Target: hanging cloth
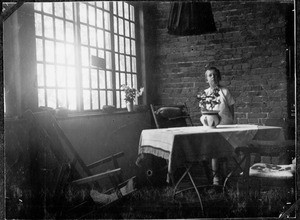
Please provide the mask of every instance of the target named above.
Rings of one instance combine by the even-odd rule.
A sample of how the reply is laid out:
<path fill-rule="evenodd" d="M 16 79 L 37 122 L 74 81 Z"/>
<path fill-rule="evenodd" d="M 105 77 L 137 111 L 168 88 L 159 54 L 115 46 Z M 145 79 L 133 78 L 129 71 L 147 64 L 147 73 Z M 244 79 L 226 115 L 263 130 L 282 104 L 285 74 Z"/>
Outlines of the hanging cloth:
<path fill-rule="evenodd" d="M 168 33 L 176 35 L 197 35 L 206 33 L 210 33 L 216 31 L 216 29 L 212 12 L 211 4 L 208 2 L 202 3 L 204 2 L 176 2 L 171 4 L 171 10 L 169 15 L 168 24 Z"/>

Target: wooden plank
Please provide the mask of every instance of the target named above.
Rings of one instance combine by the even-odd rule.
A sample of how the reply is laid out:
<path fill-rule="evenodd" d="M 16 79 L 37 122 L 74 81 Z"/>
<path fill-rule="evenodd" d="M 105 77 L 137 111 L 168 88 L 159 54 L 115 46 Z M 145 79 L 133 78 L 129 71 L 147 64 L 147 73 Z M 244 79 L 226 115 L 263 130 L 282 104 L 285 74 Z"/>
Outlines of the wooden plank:
<path fill-rule="evenodd" d="M 84 178 L 73 181 L 72 183 L 77 184 L 82 184 L 87 183 L 101 179 L 108 177 L 114 174 L 117 174 L 121 172 L 121 168 L 117 168 L 119 169 L 110 170 L 103 173 L 98 174 Z"/>
<path fill-rule="evenodd" d="M 117 153 L 113 155 L 102 159 L 86 166 L 90 169 L 91 169 L 103 164 L 104 164 L 113 160 L 113 158 L 119 158 L 123 156 L 124 156 L 124 152 L 121 152 Z M 117 168 L 116 166 L 115 168 Z"/>
<path fill-rule="evenodd" d="M 57 159 L 60 164 L 69 162 L 67 154 L 61 150 L 59 150 L 63 148 L 62 147 L 61 143 L 57 143 L 54 141 L 53 140 L 42 126 L 38 123 L 37 119 L 34 114 L 31 110 L 27 110 L 23 115 L 23 116 L 28 122 L 32 128 L 36 127 L 41 134 L 36 134 L 40 136 L 42 143 L 45 141 L 48 142 L 53 153 Z"/>
<path fill-rule="evenodd" d="M 50 120 L 45 123 L 51 124 L 51 126 L 53 130 L 54 134 L 56 132 L 58 136 L 62 138 L 62 139 L 65 143 L 72 154 L 76 159 L 78 163 L 86 174 L 88 176 L 92 176 L 93 174 L 85 164 L 83 160 L 81 158 L 68 138 L 65 134 L 61 127 L 60 127 L 58 123 L 54 117 L 50 112 L 46 111 L 37 113 L 36 114 L 47 116 L 48 119 Z M 44 121 L 46 121 L 45 119 Z"/>

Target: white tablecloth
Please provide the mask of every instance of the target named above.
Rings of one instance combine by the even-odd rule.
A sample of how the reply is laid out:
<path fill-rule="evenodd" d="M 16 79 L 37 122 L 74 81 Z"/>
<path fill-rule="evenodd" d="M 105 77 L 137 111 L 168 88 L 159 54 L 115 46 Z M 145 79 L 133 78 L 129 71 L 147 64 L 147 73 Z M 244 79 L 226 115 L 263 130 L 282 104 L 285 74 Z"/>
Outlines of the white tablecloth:
<path fill-rule="evenodd" d="M 284 134 L 282 128 L 270 126 L 261 126 L 245 124 L 238 124 L 236 125 L 220 125 L 213 129 L 202 126 L 182 127 L 158 129 L 149 129 L 143 130 L 140 137 L 139 150 L 139 154 L 148 153 L 168 160 L 168 172 L 171 173 L 184 162 L 196 162 L 205 159 L 233 156 L 235 148 L 239 146 L 246 146 L 248 141 L 253 140 L 273 140 L 284 141 Z"/>

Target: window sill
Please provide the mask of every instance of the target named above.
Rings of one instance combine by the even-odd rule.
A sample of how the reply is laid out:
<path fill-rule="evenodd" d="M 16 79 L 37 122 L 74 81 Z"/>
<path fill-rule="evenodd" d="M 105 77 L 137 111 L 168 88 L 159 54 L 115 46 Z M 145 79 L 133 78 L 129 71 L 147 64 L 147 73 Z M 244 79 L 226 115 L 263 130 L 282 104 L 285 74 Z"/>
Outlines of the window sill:
<path fill-rule="evenodd" d="M 82 112 L 70 113 L 63 115 L 57 114 L 56 112 L 55 116 L 57 119 L 62 120 L 74 118 L 87 117 L 112 117 L 118 115 L 130 115 L 144 113 L 148 111 L 148 109 L 145 109 L 137 111 L 129 112 L 126 110 L 117 110 L 113 112 L 109 113 L 101 111 L 97 112 Z"/>

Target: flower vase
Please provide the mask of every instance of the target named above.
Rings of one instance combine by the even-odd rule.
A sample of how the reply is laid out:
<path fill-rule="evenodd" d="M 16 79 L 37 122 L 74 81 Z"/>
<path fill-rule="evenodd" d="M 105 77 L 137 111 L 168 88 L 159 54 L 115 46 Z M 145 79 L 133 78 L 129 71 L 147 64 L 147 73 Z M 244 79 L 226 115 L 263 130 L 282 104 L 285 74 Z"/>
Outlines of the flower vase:
<path fill-rule="evenodd" d="M 200 120 L 203 125 L 204 126 L 210 128 L 216 128 L 216 127 L 220 122 L 221 118 L 218 113 L 219 113 L 219 111 L 209 110 L 205 111 L 202 111 L 202 117 L 201 115 Z"/>
<path fill-rule="evenodd" d="M 133 112 L 133 101 L 128 101 L 127 100 L 126 105 L 128 112 Z"/>

